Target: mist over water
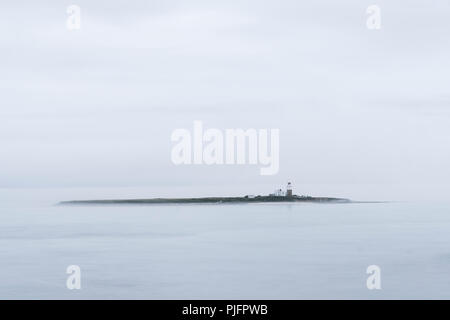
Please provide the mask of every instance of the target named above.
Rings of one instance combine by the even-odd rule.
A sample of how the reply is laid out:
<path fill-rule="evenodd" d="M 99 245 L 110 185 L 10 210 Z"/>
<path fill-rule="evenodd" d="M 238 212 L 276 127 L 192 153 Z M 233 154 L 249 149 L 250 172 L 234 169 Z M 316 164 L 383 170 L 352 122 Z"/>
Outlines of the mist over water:
<path fill-rule="evenodd" d="M 373 4 L 350 0 L 297 1 L 123 0 L 76 0 L 81 13 L 79 29 L 67 29 L 68 3 L 51 0 L 2 2 L 0 16 L 0 299 L 26 298 L 279 299 L 314 298 L 450 298 L 450 181 L 450 43 L 448 39 L 450 4 L 449 0 L 376 0 L 381 13 L 380 29 L 367 28 L 367 8 Z M 259 165 L 175 165 L 171 158 L 173 131 L 181 128 L 192 132 L 195 121 L 201 121 L 206 129 L 279 130 L 279 170 L 273 175 L 261 177 Z M 57 206 L 57 202 L 70 200 L 265 195 L 285 186 L 289 180 L 294 184 L 294 194 L 345 198 L 364 201 L 393 201 L 388 203 L 207 205 L 173 206 Z M 366 269 L 370 264 L 381 267 L 381 290 L 366 289 Z M 66 267 L 80 265 L 82 290 L 66 289 Z"/>
<path fill-rule="evenodd" d="M 450 232 L 450 204 L 443 202 L 411 202 L 368 204 L 294 204 L 123 206 L 55 206 L 52 200 L 55 191 L 39 193 L 42 200 L 38 202 L 32 191 L 8 191 L 30 201 L 23 202 L 1 200 L 0 208 L 0 298 L 115 299 L 273 299 L 322 298 L 331 299 L 354 298 L 358 299 L 403 298 L 450 298 Z M 66 286 L 66 267 L 78 264 L 81 268 L 82 290 L 68 290 Z M 377 264 L 381 269 L 381 290 L 367 290 L 366 285 L 366 267 Z M 111 193 L 111 190 L 97 190 L 97 194 Z"/>
<path fill-rule="evenodd" d="M 438 198 L 446 195 L 450 179 L 450 140 L 449 45 L 448 38 L 450 5 L 447 0 L 435 0 L 432 5 L 422 0 L 378 1 L 381 11 L 381 30 L 369 30 L 366 25 L 368 4 L 348 0 L 294 1 L 215 1 L 193 0 L 186 5 L 176 0 L 149 3 L 145 0 L 118 0 L 117 5 L 106 10 L 104 1 L 78 0 L 81 11 L 81 29 L 71 31 L 66 29 L 67 4 L 46 0 L 41 2 L 5 4 L 0 12 L 1 71 L 0 143 L 3 155 L 0 159 L 0 188 L 112 187 L 135 186 L 155 188 L 197 184 L 210 185 L 274 185 L 291 181 L 296 185 L 380 185 L 375 190 L 401 184 L 391 198 L 414 200 L 417 196 Z M 191 131 L 195 120 L 203 121 L 205 128 L 280 129 L 280 169 L 277 175 L 261 178 L 258 166 L 175 166 L 170 158 L 172 132 L 180 127 Z M 334 190 L 344 197 L 357 198 L 353 190 Z M 317 187 L 317 191 L 306 187 L 304 192 L 330 193 Z M 429 189 L 429 185 L 442 187 Z"/>

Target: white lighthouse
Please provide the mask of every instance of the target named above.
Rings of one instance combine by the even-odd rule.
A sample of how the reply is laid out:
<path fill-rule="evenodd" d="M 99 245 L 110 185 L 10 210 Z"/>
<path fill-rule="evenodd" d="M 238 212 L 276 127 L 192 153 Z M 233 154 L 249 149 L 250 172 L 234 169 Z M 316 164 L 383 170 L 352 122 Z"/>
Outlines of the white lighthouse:
<path fill-rule="evenodd" d="M 291 182 L 288 182 L 286 190 L 286 197 L 292 197 L 293 195 L 292 190 L 292 186 Z"/>

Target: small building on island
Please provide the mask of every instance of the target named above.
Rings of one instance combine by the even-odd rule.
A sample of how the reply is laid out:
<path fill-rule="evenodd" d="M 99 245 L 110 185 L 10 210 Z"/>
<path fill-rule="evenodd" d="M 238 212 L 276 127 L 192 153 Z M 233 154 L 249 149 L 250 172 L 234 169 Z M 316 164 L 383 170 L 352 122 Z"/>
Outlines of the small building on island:
<path fill-rule="evenodd" d="M 293 195 L 292 190 L 292 186 L 291 182 L 288 182 L 286 192 L 286 197 L 292 197 Z"/>
<path fill-rule="evenodd" d="M 269 194 L 269 196 L 278 197 L 293 197 L 292 185 L 291 182 L 288 182 L 286 189 L 286 191 L 282 190 L 281 188 L 274 191 L 274 193 Z"/>

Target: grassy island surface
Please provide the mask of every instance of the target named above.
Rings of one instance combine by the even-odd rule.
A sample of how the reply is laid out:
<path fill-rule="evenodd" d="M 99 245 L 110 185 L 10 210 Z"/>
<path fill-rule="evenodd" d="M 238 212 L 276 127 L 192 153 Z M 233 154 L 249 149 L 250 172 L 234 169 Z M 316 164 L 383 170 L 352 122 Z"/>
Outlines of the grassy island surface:
<path fill-rule="evenodd" d="M 228 197 L 213 197 L 191 198 L 164 198 L 142 199 L 122 199 L 100 200 L 80 200 L 59 202 L 64 205 L 93 204 L 196 204 L 207 203 L 211 204 L 232 203 L 269 203 L 292 202 L 311 202 L 326 203 L 330 202 L 335 203 L 347 203 L 352 202 L 348 199 L 340 198 L 322 197 L 300 196 L 295 195 L 289 196 L 274 196 L 270 195 L 268 196 L 260 196 Z"/>

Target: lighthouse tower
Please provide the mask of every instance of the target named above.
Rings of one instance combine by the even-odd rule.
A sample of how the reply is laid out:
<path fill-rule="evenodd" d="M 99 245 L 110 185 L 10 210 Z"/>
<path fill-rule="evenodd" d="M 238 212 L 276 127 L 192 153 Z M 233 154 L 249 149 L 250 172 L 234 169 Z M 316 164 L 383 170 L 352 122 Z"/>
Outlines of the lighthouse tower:
<path fill-rule="evenodd" d="M 293 196 L 292 191 L 292 186 L 291 182 L 288 182 L 286 192 L 286 197 L 291 197 Z"/>

